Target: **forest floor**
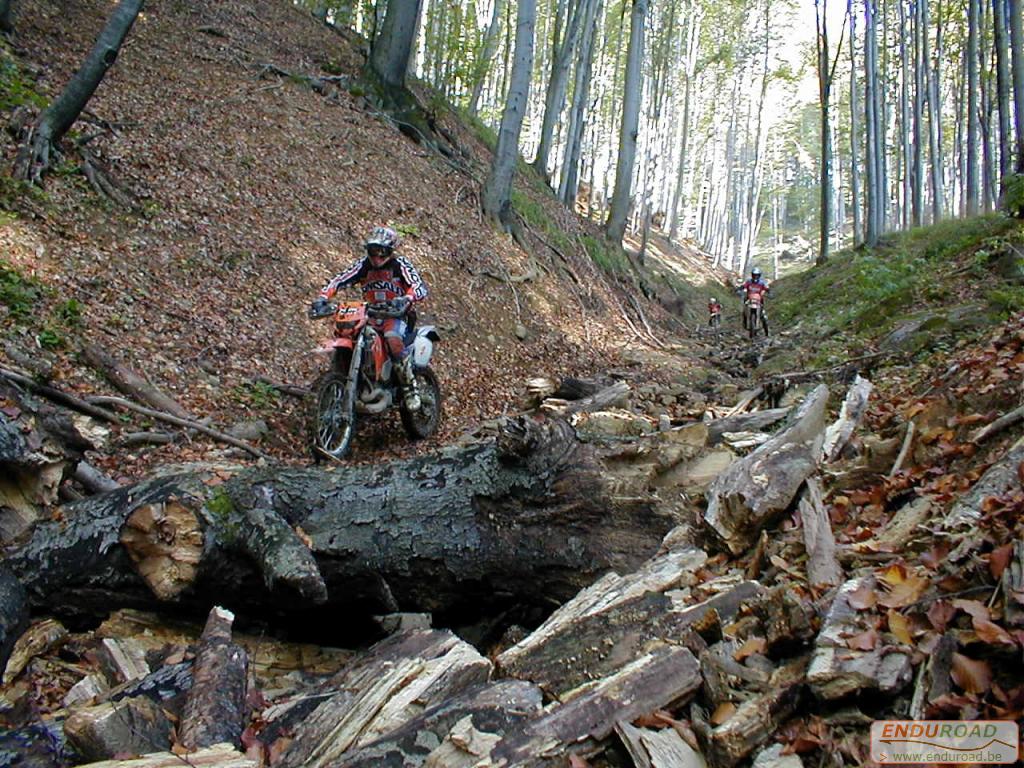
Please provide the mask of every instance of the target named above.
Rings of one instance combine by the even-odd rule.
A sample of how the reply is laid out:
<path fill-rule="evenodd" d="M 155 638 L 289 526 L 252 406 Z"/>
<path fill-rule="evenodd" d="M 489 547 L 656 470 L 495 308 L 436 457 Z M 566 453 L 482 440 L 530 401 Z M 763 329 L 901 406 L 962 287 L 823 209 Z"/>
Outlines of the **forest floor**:
<path fill-rule="evenodd" d="M 538 179 L 526 175 L 517 190 L 517 207 L 528 227 L 529 253 L 480 218 L 475 189 L 489 156 L 484 133 L 446 111 L 440 120 L 466 151 L 462 171 L 406 138 L 353 87 L 361 59 L 353 42 L 279 1 L 192 5 L 153 1 L 89 109 L 98 155 L 138 202 L 137 211 L 121 211 L 94 194 L 68 157 L 40 193 L 4 181 L 0 227 L 0 312 L 4 312 L 2 362 L 76 394 L 113 394 L 113 387 L 78 358 L 86 344 L 97 344 L 179 401 L 191 413 L 225 429 L 252 420 L 267 424 L 259 447 L 278 463 L 307 463 L 305 404 L 260 380 L 306 385 L 317 373 L 312 350 L 325 329 L 305 319 L 305 307 L 323 282 L 357 255 L 361 240 L 375 223 L 392 223 L 432 289 L 427 310 L 443 332 L 436 360 L 447 403 L 444 429 L 423 445 L 408 444 L 393 418 L 382 419 L 358 437 L 355 460 L 378 461 L 429 451 L 472 433 L 481 423 L 521 409 L 524 382 L 531 377 L 610 375 L 632 384 L 636 411 L 654 422 L 662 414 L 678 424 L 726 411 L 772 377 L 787 383 L 786 402 L 794 402 L 820 379 L 830 383 L 835 411 L 853 374 L 866 375 L 877 386 L 848 463 L 825 473 L 826 502 L 847 572 L 875 572 L 883 585 L 857 597 L 862 631 L 848 638 L 849 650 L 906 649 L 918 674 L 944 637 L 955 639 L 945 694 L 929 702 L 928 716 L 1024 718 L 1020 595 L 1004 585 L 1022 534 L 1023 495 L 1018 490 L 983 497 L 976 526 L 955 533 L 941 530 L 940 522 L 1016 444 L 1022 422 L 979 442 L 977 430 L 1020 407 L 1024 357 L 1021 224 L 996 217 L 947 224 L 887 239 L 876 250 L 838 253 L 828 265 L 780 282 L 770 303 L 773 336 L 752 343 L 741 336 L 727 274 L 712 269 L 703 254 L 653 238 L 644 268 L 602 246 L 599 230 L 555 203 Z M 68 4 L 26 0 L 1 70 L 7 109 L 57 91 L 89 47 L 108 7 L 97 0 Z M 161 467 L 189 462 L 250 460 L 215 441 L 179 432 L 169 446 L 128 447 L 122 435 L 162 426 L 126 413 L 88 458 L 118 481 L 132 482 Z M 865 765 L 865 725 L 805 706 L 772 735 L 811 764 Z M 78 674 L 96 637 L 85 634 L 27 673 L 22 694 L 38 714 L 56 711 L 74 681 L 65 657 L 75 649 Z M 760 581 L 811 595 L 798 545 L 799 514 L 790 512 L 775 526 Z M 912 686 L 891 697 L 868 696 L 853 702 L 864 717 L 907 713 Z M 726 331 L 715 337 L 702 329 L 708 293 L 727 301 Z M 754 552 L 737 557 L 714 556 L 704 576 L 749 571 Z M 882 538 L 922 498 L 929 507 L 899 542 Z M 318 94 L 297 78 L 279 77 L 269 65 L 303 76 L 349 75 Z M 897 457 L 911 422 L 917 435 L 898 467 Z M 16 149 L 6 134 L 0 141 L 7 163 Z"/>

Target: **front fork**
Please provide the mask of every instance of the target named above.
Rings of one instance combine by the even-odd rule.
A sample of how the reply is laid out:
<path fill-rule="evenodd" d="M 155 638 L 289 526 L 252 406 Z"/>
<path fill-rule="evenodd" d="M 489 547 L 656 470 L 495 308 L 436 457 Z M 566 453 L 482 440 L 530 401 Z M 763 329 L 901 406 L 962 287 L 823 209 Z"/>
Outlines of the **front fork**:
<path fill-rule="evenodd" d="M 350 418 L 354 411 L 364 347 L 364 342 L 361 336 L 357 343 L 353 345 L 349 359 L 348 370 L 343 370 L 344 355 L 340 349 L 335 350 L 333 365 L 335 370 L 345 376 L 345 400 L 344 407 L 346 418 Z"/>

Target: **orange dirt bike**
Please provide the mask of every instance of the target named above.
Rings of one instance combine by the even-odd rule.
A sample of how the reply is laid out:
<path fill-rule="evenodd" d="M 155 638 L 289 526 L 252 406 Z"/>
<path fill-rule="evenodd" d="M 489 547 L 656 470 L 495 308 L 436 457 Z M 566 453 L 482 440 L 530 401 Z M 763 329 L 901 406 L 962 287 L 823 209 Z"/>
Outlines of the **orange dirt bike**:
<path fill-rule="evenodd" d="M 744 311 L 746 315 L 746 327 L 749 332 L 749 336 L 751 340 L 756 339 L 759 328 L 763 328 L 764 334 L 767 337 L 769 333 L 767 319 L 764 311 L 763 298 L 763 294 L 756 292 L 750 292 L 747 296 L 744 307 Z"/>
<path fill-rule="evenodd" d="M 411 412 L 405 405 L 398 372 L 389 355 L 384 338 L 370 322 L 370 318 L 395 318 L 404 315 L 405 306 L 390 302 L 372 304 L 362 301 L 343 301 L 336 304 L 318 300 L 308 311 L 311 319 L 333 317 L 333 337 L 315 351 L 331 355 L 331 367 L 317 379 L 312 388 L 314 396 L 311 418 L 311 448 L 314 460 L 319 461 L 324 458 L 343 459 L 349 451 L 355 432 L 357 419 L 365 415 L 379 414 L 397 406 L 405 430 L 412 439 L 421 439 L 434 434 L 440 422 L 442 402 L 438 379 L 429 365 L 434 343 L 440 339 L 435 327 L 430 325 L 415 327 L 414 319 L 410 320 L 405 339 L 407 353 L 412 356 L 414 373 L 420 398 L 420 409 Z"/>

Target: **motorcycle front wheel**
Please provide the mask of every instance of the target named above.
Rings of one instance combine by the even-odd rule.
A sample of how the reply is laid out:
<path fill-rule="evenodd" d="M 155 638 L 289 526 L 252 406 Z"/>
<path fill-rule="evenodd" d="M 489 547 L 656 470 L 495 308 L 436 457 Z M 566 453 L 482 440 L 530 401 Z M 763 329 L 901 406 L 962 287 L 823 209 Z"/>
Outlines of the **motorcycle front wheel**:
<path fill-rule="evenodd" d="M 400 410 L 402 424 L 409 437 L 414 440 L 426 438 L 435 433 L 440 423 L 442 412 L 442 397 L 437 377 L 430 367 L 425 367 L 414 370 L 421 402 L 421 408 L 414 412 L 407 409 L 403 403 Z"/>
<path fill-rule="evenodd" d="M 314 393 L 313 410 L 311 417 L 311 450 L 314 461 L 318 462 L 327 457 L 339 460 L 344 458 L 349 452 L 355 432 L 355 401 L 347 396 L 347 379 L 341 372 L 330 370 L 321 375 L 312 388 Z"/>

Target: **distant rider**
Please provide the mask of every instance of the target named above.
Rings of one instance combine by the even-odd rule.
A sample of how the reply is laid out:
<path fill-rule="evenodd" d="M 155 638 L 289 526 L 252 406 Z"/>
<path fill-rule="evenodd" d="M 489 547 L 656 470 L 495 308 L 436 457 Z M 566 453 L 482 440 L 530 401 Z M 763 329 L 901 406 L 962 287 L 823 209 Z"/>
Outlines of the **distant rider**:
<path fill-rule="evenodd" d="M 390 303 L 403 313 L 398 317 L 372 317 L 369 322 L 383 335 L 391 359 L 394 363 L 403 392 L 405 405 L 411 411 L 418 411 L 421 404 L 413 369 L 412 357 L 405 348 L 404 338 L 408 325 L 407 320 L 413 303 L 426 298 L 427 288 L 419 273 L 407 258 L 394 253 L 400 241 L 397 231 L 389 227 L 377 226 L 365 242 L 366 255 L 337 275 L 324 286 L 314 305 L 326 303 L 341 289 L 354 284 L 361 284 L 364 300 L 371 304 Z"/>
<path fill-rule="evenodd" d="M 760 268 L 755 266 L 751 271 L 751 278 L 742 284 L 738 291 L 742 297 L 744 302 L 743 323 L 744 329 L 747 329 L 748 314 L 746 310 L 751 298 L 756 296 L 761 298 L 762 313 L 765 318 L 767 317 L 765 310 L 765 300 L 769 292 L 769 287 L 762 277 L 762 272 Z"/>
<path fill-rule="evenodd" d="M 720 318 L 722 306 L 717 297 L 712 296 L 709 300 L 708 306 L 709 316 L 708 325 L 714 327 L 717 318 Z"/>

